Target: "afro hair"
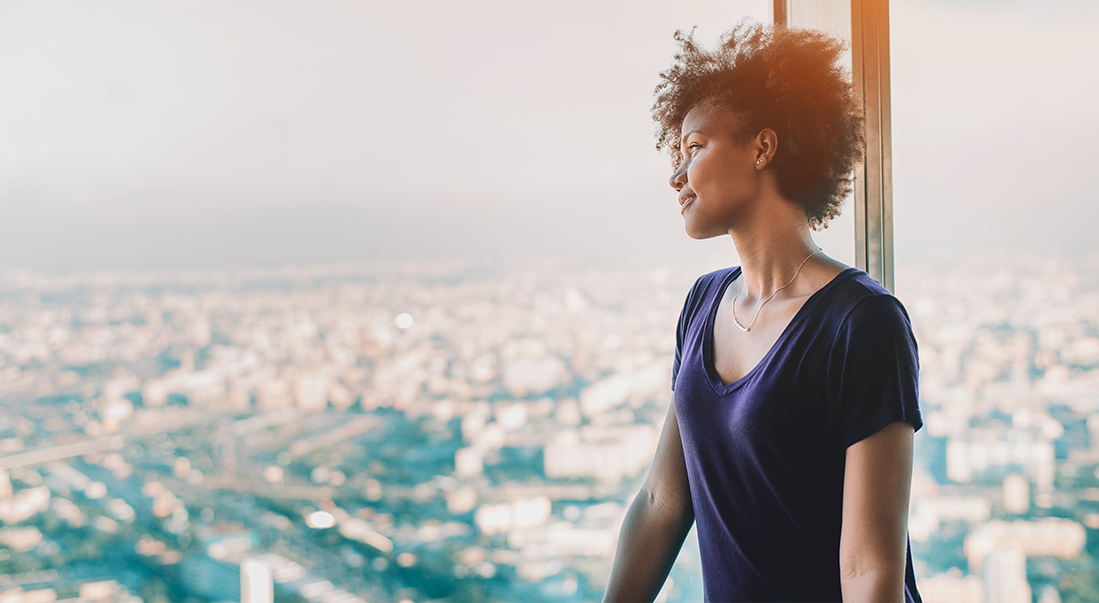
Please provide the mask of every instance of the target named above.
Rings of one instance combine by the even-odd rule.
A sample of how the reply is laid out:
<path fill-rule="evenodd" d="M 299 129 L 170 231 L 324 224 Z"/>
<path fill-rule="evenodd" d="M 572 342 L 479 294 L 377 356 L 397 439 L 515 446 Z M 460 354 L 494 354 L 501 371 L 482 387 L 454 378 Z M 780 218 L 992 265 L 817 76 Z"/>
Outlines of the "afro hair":
<path fill-rule="evenodd" d="M 803 206 L 810 226 L 818 230 L 839 213 L 843 202 L 852 189 L 852 171 L 863 156 L 862 111 L 854 96 L 848 71 L 840 63 L 846 44 L 841 40 L 820 31 L 754 23 L 746 19 L 721 36 L 715 49 L 706 49 L 696 41 L 693 30 L 685 36 L 680 30 L 674 35 L 679 47 L 671 67 L 661 73 L 651 114 L 656 124 L 656 148 L 670 153 L 675 168 L 683 161 L 680 141 L 682 122 L 691 109 L 705 102 L 737 113 L 742 125 L 741 135 L 748 139 L 767 127 L 777 132 L 779 145 L 771 166 L 781 195 Z"/>

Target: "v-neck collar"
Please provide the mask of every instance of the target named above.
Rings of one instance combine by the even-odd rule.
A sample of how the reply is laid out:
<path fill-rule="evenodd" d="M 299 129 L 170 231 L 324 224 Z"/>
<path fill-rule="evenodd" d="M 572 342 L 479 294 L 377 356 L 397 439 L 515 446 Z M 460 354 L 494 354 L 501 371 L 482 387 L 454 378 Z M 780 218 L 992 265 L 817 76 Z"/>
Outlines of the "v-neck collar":
<path fill-rule="evenodd" d="M 709 381 L 715 392 L 720 396 L 725 396 L 739 388 L 765 367 L 790 335 L 793 329 L 802 319 L 809 309 L 830 289 L 837 283 L 858 272 L 858 268 L 850 267 L 843 270 L 822 287 L 809 296 L 785 327 L 771 347 L 755 366 L 740 378 L 728 384 L 723 383 L 716 370 L 713 357 L 713 342 L 716 317 L 727 288 L 741 273 L 741 267 L 738 266 L 727 275 L 716 291 L 714 301 L 703 326 L 702 349 L 703 364 Z"/>

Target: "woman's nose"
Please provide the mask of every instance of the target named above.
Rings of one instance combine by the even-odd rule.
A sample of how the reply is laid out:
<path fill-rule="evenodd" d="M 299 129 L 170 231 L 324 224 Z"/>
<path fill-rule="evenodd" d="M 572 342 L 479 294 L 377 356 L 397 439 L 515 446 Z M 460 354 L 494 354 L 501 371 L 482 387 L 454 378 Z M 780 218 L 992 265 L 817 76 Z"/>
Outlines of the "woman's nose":
<path fill-rule="evenodd" d="M 683 162 L 673 173 L 669 179 L 670 186 L 678 192 L 686 185 L 686 162 Z"/>

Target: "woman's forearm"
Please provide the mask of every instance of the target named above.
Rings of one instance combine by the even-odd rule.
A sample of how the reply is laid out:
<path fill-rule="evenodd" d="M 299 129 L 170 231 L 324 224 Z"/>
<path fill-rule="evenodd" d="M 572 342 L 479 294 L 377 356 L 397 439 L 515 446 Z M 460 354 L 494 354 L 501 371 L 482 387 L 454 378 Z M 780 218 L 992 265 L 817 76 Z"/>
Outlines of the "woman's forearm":
<path fill-rule="evenodd" d="M 693 511 L 688 503 L 663 500 L 644 488 L 637 496 L 628 510 L 620 533 L 608 587 L 603 602 L 622 601 L 634 602 L 654 600 L 663 585 L 694 520 Z"/>

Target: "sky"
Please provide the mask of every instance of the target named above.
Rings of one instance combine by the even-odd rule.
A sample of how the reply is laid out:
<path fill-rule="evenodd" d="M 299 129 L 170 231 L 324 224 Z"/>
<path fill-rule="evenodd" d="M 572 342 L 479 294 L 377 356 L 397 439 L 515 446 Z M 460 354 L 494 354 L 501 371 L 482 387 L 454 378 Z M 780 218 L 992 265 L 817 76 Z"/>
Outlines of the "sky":
<path fill-rule="evenodd" d="M 733 255 L 729 240 L 694 242 L 684 235 L 666 158 L 655 152 L 649 110 L 657 74 L 671 62 L 674 30 L 697 26 L 700 38 L 710 42 L 744 16 L 768 21 L 770 0 L 677 1 L 572 0 L 538 3 L 481 0 L 384 2 L 0 0 L 0 268 L 27 267 L 44 270 L 174 267 L 512 255 L 654 260 Z M 897 258 L 986 247 L 1051 246 L 1097 250 L 1098 196 L 1090 180 L 1099 136 L 1099 6 L 1080 0 L 989 1 L 893 0 L 891 16 L 895 236 Z"/>

